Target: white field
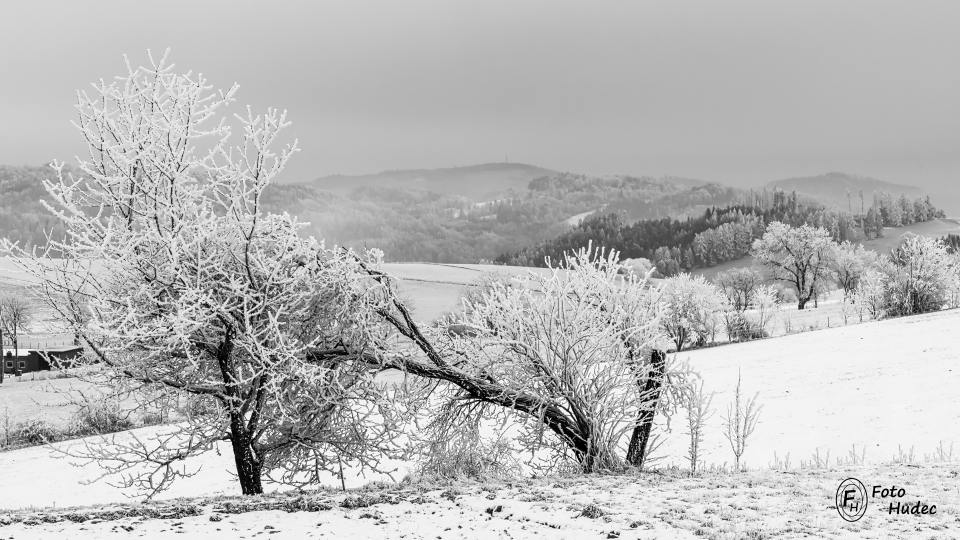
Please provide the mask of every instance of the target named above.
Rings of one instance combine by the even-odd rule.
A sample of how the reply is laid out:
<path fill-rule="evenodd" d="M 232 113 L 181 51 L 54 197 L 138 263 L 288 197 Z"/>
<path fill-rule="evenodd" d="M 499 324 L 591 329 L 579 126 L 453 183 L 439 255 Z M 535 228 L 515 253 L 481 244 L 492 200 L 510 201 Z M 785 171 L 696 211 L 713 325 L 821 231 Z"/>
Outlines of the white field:
<path fill-rule="evenodd" d="M 111 479 L 97 480 L 103 473 L 98 467 L 64 455 L 60 450 L 80 449 L 84 440 L 75 440 L 0 453 L 0 509 L 10 510 L 30 508 L 58 508 L 99 504 L 128 502 L 137 494 L 111 486 Z M 235 468 L 229 443 L 220 443 L 215 450 L 188 460 L 184 465 L 184 471 L 200 470 L 195 476 L 179 479 L 168 492 L 163 493 L 158 499 L 226 494 L 234 495 L 239 492 L 234 475 Z M 345 481 L 347 488 L 358 488 L 374 480 L 391 481 L 391 476 L 369 473 L 363 478 L 347 471 Z M 119 440 L 135 436 L 147 441 L 152 436 L 173 429 L 169 426 L 144 428 L 116 434 Z M 398 473 L 391 475 L 397 480 L 402 479 L 407 470 L 405 463 L 392 464 Z M 338 478 L 330 476 L 325 485 L 336 488 L 340 485 Z"/>
<path fill-rule="evenodd" d="M 70 394 L 75 390 L 89 391 L 91 387 L 75 378 L 50 378 L 55 372 L 27 373 L 19 378 L 9 374 L 5 376 L 4 382 L 0 387 L 0 431 L 4 430 L 7 424 L 11 424 L 28 419 L 40 419 L 59 427 L 65 427 L 71 416 L 76 410 L 76 406 L 71 404 Z"/>
<path fill-rule="evenodd" d="M 708 463 L 732 462 L 732 455 L 720 430 L 740 372 L 745 395 L 759 394 L 758 401 L 763 407 L 755 434 L 748 444 L 745 460 L 752 467 L 768 466 L 775 451 L 781 458 L 789 451 L 794 467 L 818 449 L 822 455 L 829 450 L 832 458 L 845 457 L 852 445 L 866 449 L 866 462 L 888 462 L 902 447 L 906 452 L 912 447 L 919 462 L 942 442 L 957 444 L 956 457 L 960 455 L 960 362 L 960 309 L 922 315 L 879 321 L 680 353 L 677 358 L 688 362 L 702 377 L 706 392 L 716 392 L 713 403 L 717 411 L 707 431 L 704 446 Z M 683 456 L 686 442 L 681 417 L 673 426 L 673 434 L 664 448 L 671 457 Z"/>

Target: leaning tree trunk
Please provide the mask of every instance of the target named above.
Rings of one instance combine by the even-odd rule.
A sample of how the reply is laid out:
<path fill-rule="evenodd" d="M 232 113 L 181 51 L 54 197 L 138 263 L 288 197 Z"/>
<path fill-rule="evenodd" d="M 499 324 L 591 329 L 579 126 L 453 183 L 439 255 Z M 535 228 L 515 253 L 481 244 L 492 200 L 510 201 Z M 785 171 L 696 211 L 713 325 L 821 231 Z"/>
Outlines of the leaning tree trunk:
<path fill-rule="evenodd" d="M 666 370 L 666 353 L 658 350 L 653 350 L 651 354 L 651 369 L 645 382 L 642 394 L 643 398 L 642 408 L 637 420 L 637 424 L 633 430 L 628 448 L 627 457 L 628 464 L 637 467 L 642 467 L 646 454 L 653 422 L 659 402 Z"/>
<path fill-rule="evenodd" d="M 230 437 L 237 470 L 237 474 L 243 495 L 254 495 L 263 493 L 261 478 L 262 468 L 262 463 L 253 450 L 250 436 L 245 427 L 242 416 L 238 413 L 231 413 L 230 423 L 231 433 Z"/>

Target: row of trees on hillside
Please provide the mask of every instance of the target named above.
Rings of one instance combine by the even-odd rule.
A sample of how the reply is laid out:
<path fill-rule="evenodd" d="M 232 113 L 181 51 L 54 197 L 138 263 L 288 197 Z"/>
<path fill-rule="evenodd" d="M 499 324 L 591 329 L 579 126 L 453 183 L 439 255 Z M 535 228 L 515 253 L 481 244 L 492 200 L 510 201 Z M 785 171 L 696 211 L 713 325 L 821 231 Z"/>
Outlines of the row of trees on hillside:
<path fill-rule="evenodd" d="M 881 236 L 884 226 L 899 226 L 920 219 L 926 220 L 942 217 L 943 213 L 932 206 L 928 198 L 907 202 L 918 211 L 911 214 L 910 221 L 888 221 L 880 216 L 892 215 L 891 210 L 882 205 L 889 197 L 880 196 L 877 203 L 865 217 L 829 210 L 821 205 L 801 201 L 796 193 L 775 192 L 770 205 L 711 207 L 697 218 L 646 220 L 627 225 L 618 214 L 606 214 L 586 220 L 573 229 L 549 241 L 498 256 L 496 263 L 529 266 L 542 266 L 546 260 L 590 241 L 621 250 L 625 257 L 649 259 L 661 275 L 668 276 L 741 258 L 749 254 L 754 240 L 760 238 L 770 223 L 779 222 L 795 227 L 805 225 L 826 230 L 830 238 L 836 242 L 856 241 Z"/>
<path fill-rule="evenodd" d="M 776 222 L 768 227 L 762 238 L 754 243 L 752 253 L 757 261 L 769 269 L 773 279 L 789 283 L 797 295 L 798 308 L 802 309 L 833 281 L 843 290 L 845 301 L 859 298 L 863 300 L 864 291 L 863 282 L 867 278 L 877 287 L 882 287 L 883 315 L 902 315 L 926 312 L 953 305 L 960 285 L 960 258 L 952 254 L 943 240 L 913 235 L 907 236 L 895 250 L 884 256 L 848 242 L 838 244 L 832 241 L 827 230 L 808 226 L 794 227 Z M 877 288 L 872 295 L 876 301 Z M 876 317 L 880 312 L 873 310 Z"/>
<path fill-rule="evenodd" d="M 833 242 L 825 229 L 807 226 L 795 227 L 776 222 L 768 227 L 762 238 L 755 241 L 751 252 L 757 261 L 769 269 L 772 279 L 789 283 L 796 294 L 799 309 L 803 309 L 810 300 L 814 299 L 833 282 L 843 291 L 845 300 L 849 300 L 862 291 L 861 284 L 865 276 L 872 272 L 884 275 L 883 281 L 892 287 L 887 292 L 886 313 L 892 315 L 919 313 L 941 308 L 951 302 L 950 293 L 955 287 L 960 267 L 957 257 L 951 255 L 947 245 L 941 240 L 914 235 L 907 236 L 896 249 L 884 257 L 859 245 L 846 242 L 840 244 Z M 895 300 L 895 290 L 912 291 L 902 293 L 903 299 Z"/>
<path fill-rule="evenodd" d="M 845 318 L 850 312 L 877 318 L 914 314 L 960 306 L 960 255 L 950 252 L 945 241 L 913 235 L 909 236 L 890 254 L 881 255 L 850 242 L 835 243 L 825 229 L 806 226 L 794 227 L 775 221 L 753 245 L 752 254 L 765 271 L 747 267 L 721 272 L 711 283 L 703 277 L 682 273 L 665 279 L 661 288 L 663 313 L 661 321 L 665 334 L 670 337 L 676 350 L 714 343 L 721 332 L 732 342 L 768 336 L 768 325 L 787 299 L 795 299 L 799 310 L 834 287 L 843 291 L 842 310 Z M 650 267 L 631 261 L 631 271 L 650 271 Z M 786 289 L 778 288 L 777 283 L 786 285 Z"/>

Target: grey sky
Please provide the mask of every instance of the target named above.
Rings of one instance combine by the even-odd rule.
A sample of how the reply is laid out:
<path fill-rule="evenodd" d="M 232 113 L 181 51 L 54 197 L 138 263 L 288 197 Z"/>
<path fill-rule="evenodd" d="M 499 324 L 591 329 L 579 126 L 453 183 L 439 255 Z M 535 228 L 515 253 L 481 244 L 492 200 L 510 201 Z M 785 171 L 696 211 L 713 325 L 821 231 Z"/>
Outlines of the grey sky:
<path fill-rule="evenodd" d="M 81 147 L 69 123 L 74 89 L 122 70 L 121 53 L 143 60 L 145 49 L 171 47 L 177 67 L 202 71 L 218 84 L 240 83 L 240 102 L 287 107 L 304 150 L 291 164 L 288 179 L 396 168 L 453 166 L 509 159 L 564 170 L 592 173 L 675 174 L 745 185 L 770 179 L 839 170 L 920 185 L 937 193 L 959 196 L 953 186 L 960 174 L 960 1 L 662 1 L 414 1 L 240 2 L 232 1 L 94 2 L 31 0 L 5 3 L 0 29 L 0 164 L 31 164 L 70 156 Z"/>

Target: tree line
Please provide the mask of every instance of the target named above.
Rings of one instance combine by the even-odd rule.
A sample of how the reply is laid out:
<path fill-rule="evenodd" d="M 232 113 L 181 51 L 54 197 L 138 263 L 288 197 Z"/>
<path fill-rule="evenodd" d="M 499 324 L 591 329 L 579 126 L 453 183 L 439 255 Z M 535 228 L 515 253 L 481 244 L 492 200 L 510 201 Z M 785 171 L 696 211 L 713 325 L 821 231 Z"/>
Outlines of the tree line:
<path fill-rule="evenodd" d="M 527 266 L 544 266 L 547 260 L 556 259 L 564 252 L 591 242 L 620 250 L 624 257 L 649 259 L 661 275 L 670 276 L 683 271 L 713 266 L 749 255 L 753 240 L 760 238 L 769 223 L 780 222 L 794 226 L 809 225 L 825 229 L 835 242 L 855 241 L 882 236 L 884 226 L 897 226 L 944 217 L 944 213 L 933 205 L 928 197 L 911 201 L 903 197 L 895 199 L 885 194 L 878 195 L 873 206 L 865 213 L 856 215 L 829 209 L 811 201 L 803 201 L 796 192 L 775 191 L 770 199 L 758 197 L 753 205 L 734 205 L 708 208 L 698 217 L 650 219 L 627 223 L 620 214 L 605 214 L 584 221 L 572 229 L 551 240 L 515 251 L 501 254 L 494 261 L 500 264 Z"/>
<path fill-rule="evenodd" d="M 804 225 L 797 227 L 774 221 L 752 245 L 751 252 L 759 266 L 738 268 L 719 273 L 712 281 L 686 273 L 666 278 L 661 288 L 664 312 L 660 323 L 676 350 L 715 343 L 719 335 L 724 334 L 730 342 L 767 337 L 769 325 L 784 303 L 793 300 L 801 310 L 833 288 L 843 290 L 841 313 L 845 320 L 850 317 L 879 319 L 960 307 L 960 258 L 944 240 L 909 234 L 891 253 L 880 254 L 850 242 L 836 243 L 825 229 Z"/>

